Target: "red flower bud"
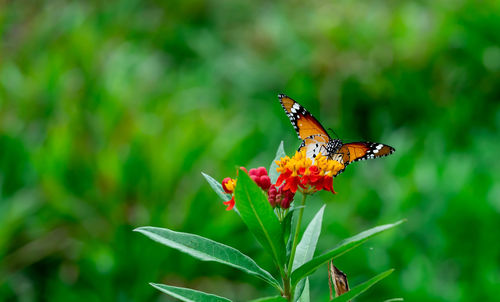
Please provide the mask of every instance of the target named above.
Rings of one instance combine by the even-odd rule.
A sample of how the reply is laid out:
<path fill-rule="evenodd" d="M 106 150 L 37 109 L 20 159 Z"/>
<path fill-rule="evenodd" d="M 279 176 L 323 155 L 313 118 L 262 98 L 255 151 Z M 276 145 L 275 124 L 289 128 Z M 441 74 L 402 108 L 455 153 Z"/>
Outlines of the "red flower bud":
<path fill-rule="evenodd" d="M 262 177 L 263 176 L 267 176 L 268 174 L 268 173 L 265 167 L 259 167 L 257 170 L 257 175 Z"/>
<path fill-rule="evenodd" d="M 265 167 L 260 167 L 258 168 L 254 168 L 249 171 L 249 175 L 255 175 L 260 177 L 262 176 L 266 176 L 268 175 L 267 171 Z"/>
<path fill-rule="evenodd" d="M 264 167 L 260 167 L 258 168 L 254 168 L 249 170 L 249 175 L 254 182 L 265 191 L 267 191 L 271 185 L 271 181 L 268 175 L 267 176 L 267 171 Z"/>
<path fill-rule="evenodd" d="M 268 191 L 268 199 L 272 207 L 275 208 L 277 204 L 277 190 L 275 186 L 271 186 Z"/>
<path fill-rule="evenodd" d="M 258 176 L 257 173 L 257 169 L 253 168 L 249 170 L 248 174 L 251 176 Z"/>
<path fill-rule="evenodd" d="M 269 201 L 273 207 L 278 206 L 282 208 L 283 209 L 288 209 L 295 195 L 295 193 L 290 190 L 286 190 L 284 185 L 283 185 L 277 189 L 274 185 L 271 185 L 268 192 L 268 197 Z"/>
<path fill-rule="evenodd" d="M 284 209 L 288 209 L 289 208 L 291 203 L 293 200 L 295 193 L 289 190 L 282 190 L 281 191 L 282 187 L 280 187 L 281 199 L 282 197 L 280 207 Z"/>
<path fill-rule="evenodd" d="M 266 191 L 270 188 L 271 184 L 271 180 L 270 180 L 269 176 L 265 175 L 261 176 L 260 177 L 257 183 L 258 183 L 261 188 Z"/>

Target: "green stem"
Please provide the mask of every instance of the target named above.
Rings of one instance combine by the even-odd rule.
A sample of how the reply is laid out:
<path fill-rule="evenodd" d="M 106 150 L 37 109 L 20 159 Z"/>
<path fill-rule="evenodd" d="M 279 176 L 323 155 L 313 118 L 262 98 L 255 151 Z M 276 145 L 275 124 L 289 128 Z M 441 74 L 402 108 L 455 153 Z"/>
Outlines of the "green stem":
<path fill-rule="evenodd" d="M 284 287 L 284 292 L 283 290 L 282 294 L 288 301 L 290 301 L 290 287 L 291 283 L 289 278 L 287 277 L 289 276 L 283 276 L 282 279 Z"/>
<path fill-rule="evenodd" d="M 301 222 L 304 210 L 305 207 L 304 207 L 307 194 L 303 194 L 302 201 L 298 219 L 296 227 L 292 246 L 291 253 L 288 266 L 288 271 L 287 275 L 289 276 L 291 275 L 292 267 L 295 255 L 296 249 L 298 243 L 298 239 L 299 235 Z"/>

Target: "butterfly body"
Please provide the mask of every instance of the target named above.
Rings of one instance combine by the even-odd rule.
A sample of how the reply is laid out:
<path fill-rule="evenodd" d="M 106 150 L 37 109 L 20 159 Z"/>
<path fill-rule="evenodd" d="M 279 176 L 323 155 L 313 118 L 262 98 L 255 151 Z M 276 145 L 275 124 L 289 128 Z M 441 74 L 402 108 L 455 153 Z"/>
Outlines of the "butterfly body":
<path fill-rule="evenodd" d="M 337 175 L 343 171 L 347 165 L 352 162 L 386 156 L 393 153 L 395 149 L 385 144 L 368 142 L 358 142 L 344 143 L 338 139 L 332 139 L 317 119 L 312 116 L 305 108 L 295 101 L 284 94 L 278 95 L 281 104 L 292 124 L 302 142 L 298 151 L 305 150 L 307 157 L 313 159 L 320 153 L 330 159 L 335 160 L 344 165 L 344 169 L 340 170 Z"/>

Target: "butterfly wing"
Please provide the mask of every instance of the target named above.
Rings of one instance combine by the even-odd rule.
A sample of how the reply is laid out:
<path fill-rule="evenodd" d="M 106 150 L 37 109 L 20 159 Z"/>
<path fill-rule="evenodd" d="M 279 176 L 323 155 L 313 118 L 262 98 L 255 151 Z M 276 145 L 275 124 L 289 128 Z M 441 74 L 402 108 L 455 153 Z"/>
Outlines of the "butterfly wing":
<path fill-rule="evenodd" d="M 353 142 L 351 143 L 347 143 L 342 145 L 338 152 L 346 160 L 346 165 L 356 161 L 370 159 L 387 156 L 393 153 L 396 150 L 392 147 L 384 144 L 379 143 L 365 142 Z"/>
<path fill-rule="evenodd" d="M 327 137 L 321 134 L 317 134 L 319 135 L 313 135 L 303 140 L 298 150 L 301 151 L 304 149 L 306 150 L 306 156 L 309 158 L 314 159 L 320 153 L 326 156 L 330 155 L 329 154 L 327 147 L 328 142 L 330 141 L 329 137 Z"/>
<path fill-rule="evenodd" d="M 333 177 L 335 177 L 344 171 L 346 166 L 353 162 L 387 156 L 393 153 L 396 150 L 392 147 L 384 144 L 367 142 L 353 142 L 344 144 L 334 153 L 329 158 L 335 160 L 344 165 L 343 169 L 339 170 Z"/>
<path fill-rule="evenodd" d="M 295 101 L 287 96 L 283 94 L 279 94 L 278 96 L 281 104 L 292 124 L 298 135 L 301 140 L 305 140 L 313 136 L 323 136 L 329 140 L 331 139 L 326 131 L 316 118 L 313 117 L 305 108 Z"/>

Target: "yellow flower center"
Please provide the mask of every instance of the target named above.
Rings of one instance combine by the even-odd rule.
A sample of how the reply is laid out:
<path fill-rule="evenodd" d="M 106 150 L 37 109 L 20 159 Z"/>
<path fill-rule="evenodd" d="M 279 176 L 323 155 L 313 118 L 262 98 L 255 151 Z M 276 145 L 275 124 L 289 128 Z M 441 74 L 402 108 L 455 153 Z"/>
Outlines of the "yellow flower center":
<path fill-rule="evenodd" d="M 330 159 L 324 156 L 320 153 L 317 155 L 314 161 L 307 157 L 305 149 L 301 151 L 297 151 L 293 157 L 286 156 L 282 158 L 278 161 L 276 161 L 277 166 L 277 172 L 281 173 L 285 173 L 289 170 L 292 174 L 292 176 L 304 176 L 299 173 L 300 168 L 304 168 L 304 175 L 310 175 L 309 167 L 313 166 L 317 166 L 318 168 L 319 175 L 329 175 L 331 176 L 336 175 L 339 170 L 343 169 L 344 165 L 335 160 Z"/>
<path fill-rule="evenodd" d="M 232 179 L 230 180 L 226 183 L 226 187 L 229 191 L 233 191 L 233 193 L 236 185 L 237 179 Z"/>

